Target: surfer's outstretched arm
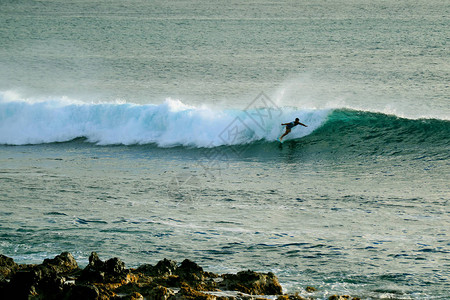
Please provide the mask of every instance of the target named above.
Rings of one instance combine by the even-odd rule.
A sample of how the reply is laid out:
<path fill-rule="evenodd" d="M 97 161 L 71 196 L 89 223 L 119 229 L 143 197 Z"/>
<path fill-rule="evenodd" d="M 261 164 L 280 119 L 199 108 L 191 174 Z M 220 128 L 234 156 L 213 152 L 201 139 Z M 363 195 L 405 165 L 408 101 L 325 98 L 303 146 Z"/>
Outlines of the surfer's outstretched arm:
<path fill-rule="evenodd" d="M 299 124 L 305 127 L 309 127 L 308 126 L 304 124 L 299 122 Z"/>

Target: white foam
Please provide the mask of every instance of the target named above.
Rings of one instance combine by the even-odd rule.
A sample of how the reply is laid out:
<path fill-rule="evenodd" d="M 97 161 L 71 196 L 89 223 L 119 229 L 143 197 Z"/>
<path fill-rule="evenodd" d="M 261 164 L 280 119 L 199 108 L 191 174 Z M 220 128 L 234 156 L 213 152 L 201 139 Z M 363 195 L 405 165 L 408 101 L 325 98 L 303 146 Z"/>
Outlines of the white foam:
<path fill-rule="evenodd" d="M 209 147 L 250 143 L 258 140 L 275 141 L 284 129 L 280 124 L 292 121 L 297 117 L 309 127 L 293 130 L 288 138 L 298 138 L 309 134 L 325 121 L 329 110 L 300 110 L 296 108 L 288 107 L 276 110 L 276 113 L 268 114 L 263 108 L 246 111 L 213 109 L 206 106 L 196 107 L 185 104 L 179 100 L 169 99 L 159 105 L 150 104 L 142 105 L 121 102 L 109 103 L 85 103 L 67 98 L 53 99 L 21 99 L 18 95 L 2 93 L 0 97 L 0 144 L 20 145 L 70 141 L 79 137 L 84 137 L 90 142 L 101 145 L 122 144 L 126 145 L 154 143 L 162 147 L 169 147 L 179 145 L 197 147 Z"/>

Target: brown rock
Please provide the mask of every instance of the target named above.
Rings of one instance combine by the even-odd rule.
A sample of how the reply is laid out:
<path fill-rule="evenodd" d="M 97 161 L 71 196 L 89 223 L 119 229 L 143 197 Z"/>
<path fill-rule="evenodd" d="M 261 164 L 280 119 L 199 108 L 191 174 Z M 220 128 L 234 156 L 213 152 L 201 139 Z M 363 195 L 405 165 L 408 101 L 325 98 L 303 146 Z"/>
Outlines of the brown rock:
<path fill-rule="evenodd" d="M 127 281 L 127 275 L 129 271 L 125 269 L 125 264 L 118 258 L 112 258 L 105 262 L 101 261 L 96 252 L 92 252 L 89 258 L 89 263 L 81 273 L 81 275 L 78 279 L 79 282 L 94 282 L 99 283 L 118 282 Z"/>
<path fill-rule="evenodd" d="M 170 297 L 169 300 L 192 300 L 196 299 L 201 300 L 215 300 L 218 298 L 217 297 L 213 295 L 207 294 L 197 291 L 186 285 L 183 285 L 178 293 L 173 296 Z"/>
<path fill-rule="evenodd" d="M 212 278 L 218 278 L 217 274 L 206 272 L 196 263 L 186 259 L 179 265 L 174 261 L 165 259 L 160 261 L 154 266 L 147 264 L 139 267 L 134 271 L 145 276 L 152 277 L 154 282 L 160 285 L 168 287 L 181 287 L 182 283 L 188 284 L 188 285 L 197 290 L 215 290 L 217 285 Z"/>
<path fill-rule="evenodd" d="M 161 285 L 155 287 L 147 293 L 145 295 L 147 299 L 152 300 L 166 300 L 175 295 L 174 291 Z"/>
<path fill-rule="evenodd" d="M 116 276 L 122 274 L 125 270 L 125 264 L 118 258 L 112 258 L 108 260 L 107 260 L 105 264 L 105 272 L 114 276 Z"/>
<path fill-rule="evenodd" d="M 289 295 L 285 295 L 279 296 L 278 295 L 277 300 L 307 300 L 307 299 L 301 296 L 296 293 L 297 294 Z"/>
<path fill-rule="evenodd" d="M 147 264 L 140 266 L 136 271 L 144 273 L 146 275 L 155 277 L 158 276 L 166 276 L 173 275 L 177 269 L 177 265 L 176 261 L 168 260 L 169 259 L 164 259 L 160 261 L 154 266 Z"/>
<path fill-rule="evenodd" d="M 178 269 L 178 273 L 180 274 L 184 273 L 188 274 L 197 273 L 204 273 L 203 268 L 194 262 L 188 259 L 185 259 L 181 264 L 179 268 Z"/>
<path fill-rule="evenodd" d="M 356 300 L 360 300 L 360 298 L 352 298 L 351 296 L 347 295 L 333 295 L 328 298 L 330 300 L 351 300 L 349 299 Z"/>
<path fill-rule="evenodd" d="M 42 265 L 46 266 L 46 267 L 50 268 L 59 274 L 62 273 L 69 273 L 73 271 L 78 269 L 78 265 L 76 261 L 72 255 L 68 252 L 64 252 L 52 259 L 46 259 L 44 260 Z"/>
<path fill-rule="evenodd" d="M 15 263 L 13 259 L 4 255 L 0 254 L 0 276 L 2 276 L 5 278 L 9 278 L 11 274 L 18 270 L 19 266 L 17 263 Z"/>
<path fill-rule="evenodd" d="M 277 277 L 272 273 L 270 272 L 266 274 L 256 272 L 249 270 L 247 271 L 243 271 L 236 274 L 228 274 L 222 275 L 223 281 L 219 284 L 219 288 L 227 290 L 234 290 L 253 295 L 282 295 L 282 288 L 278 281 Z"/>
<path fill-rule="evenodd" d="M 140 283 L 133 282 L 122 286 L 115 290 L 118 294 L 122 294 L 131 295 L 135 293 L 140 293 L 145 299 L 156 300 L 163 299 L 168 299 L 170 296 L 175 295 L 174 291 L 168 288 L 151 282 L 144 283 Z"/>
<path fill-rule="evenodd" d="M 188 284 L 193 288 L 200 291 L 211 291 L 217 289 L 217 285 L 213 278 L 218 278 L 218 275 L 210 272 L 205 272 L 202 267 L 197 264 L 189 259 L 185 259 L 177 269 L 176 274 L 180 277 L 181 281 L 182 281 Z"/>
<path fill-rule="evenodd" d="M 180 287 L 182 283 L 181 278 L 177 275 L 168 275 L 170 276 L 166 276 L 158 277 L 154 278 L 154 282 L 160 285 L 168 287 Z"/>

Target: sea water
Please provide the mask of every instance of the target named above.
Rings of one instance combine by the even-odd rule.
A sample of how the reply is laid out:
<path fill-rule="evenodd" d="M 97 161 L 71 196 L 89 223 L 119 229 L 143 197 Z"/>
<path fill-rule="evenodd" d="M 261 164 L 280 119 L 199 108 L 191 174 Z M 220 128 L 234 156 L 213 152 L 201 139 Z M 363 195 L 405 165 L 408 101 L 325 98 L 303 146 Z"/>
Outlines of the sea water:
<path fill-rule="evenodd" d="M 167 258 L 177 260 L 192 259 L 209 271 L 221 273 L 250 269 L 277 274 L 286 292 L 306 294 L 305 286 L 314 286 L 318 291 L 312 295 L 321 299 L 336 293 L 376 299 L 448 299 L 450 290 L 449 233 L 450 130 L 448 30 L 450 7 L 447 1 L 251 1 L 26 1 L 1 1 L 0 6 L 0 252 L 22 263 L 36 263 L 65 251 L 71 252 L 83 266 L 91 251 L 97 251 L 103 259 L 117 255 L 130 267 Z M 297 118 L 309 127 L 296 126 L 281 145 L 276 139 L 284 132 L 281 124 Z"/>

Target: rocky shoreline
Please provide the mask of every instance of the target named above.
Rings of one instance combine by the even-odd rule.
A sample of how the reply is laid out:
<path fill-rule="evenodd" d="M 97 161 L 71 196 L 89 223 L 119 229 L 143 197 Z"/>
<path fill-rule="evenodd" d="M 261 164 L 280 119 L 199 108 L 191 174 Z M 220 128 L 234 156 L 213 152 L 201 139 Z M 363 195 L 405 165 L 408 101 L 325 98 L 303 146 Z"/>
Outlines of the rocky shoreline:
<path fill-rule="evenodd" d="M 187 259 L 179 264 L 172 260 L 165 259 L 160 261 L 155 265 L 144 264 L 134 269 L 127 269 L 122 261 L 118 258 L 111 258 L 103 262 L 94 251 L 89 258 L 89 263 L 84 269 L 80 268 L 72 255 L 68 252 L 64 252 L 52 259 L 46 259 L 39 265 L 18 264 L 11 258 L 0 254 L 0 293 L 3 299 L 61 299 L 65 300 L 80 299 L 86 300 L 97 299 L 168 299 L 172 300 L 193 299 L 217 300 L 232 299 L 306 299 L 298 294 L 283 294 L 282 288 L 276 276 L 272 273 L 261 273 L 248 270 L 239 272 L 235 274 L 225 274 L 221 275 L 204 271 L 202 267 Z M 348 296 L 332 295 L 329 300 L 359 299 Z M 315 288 L 308 286 L 305 290 L 312 294 L 307 299 L 314 299 Z"/>

